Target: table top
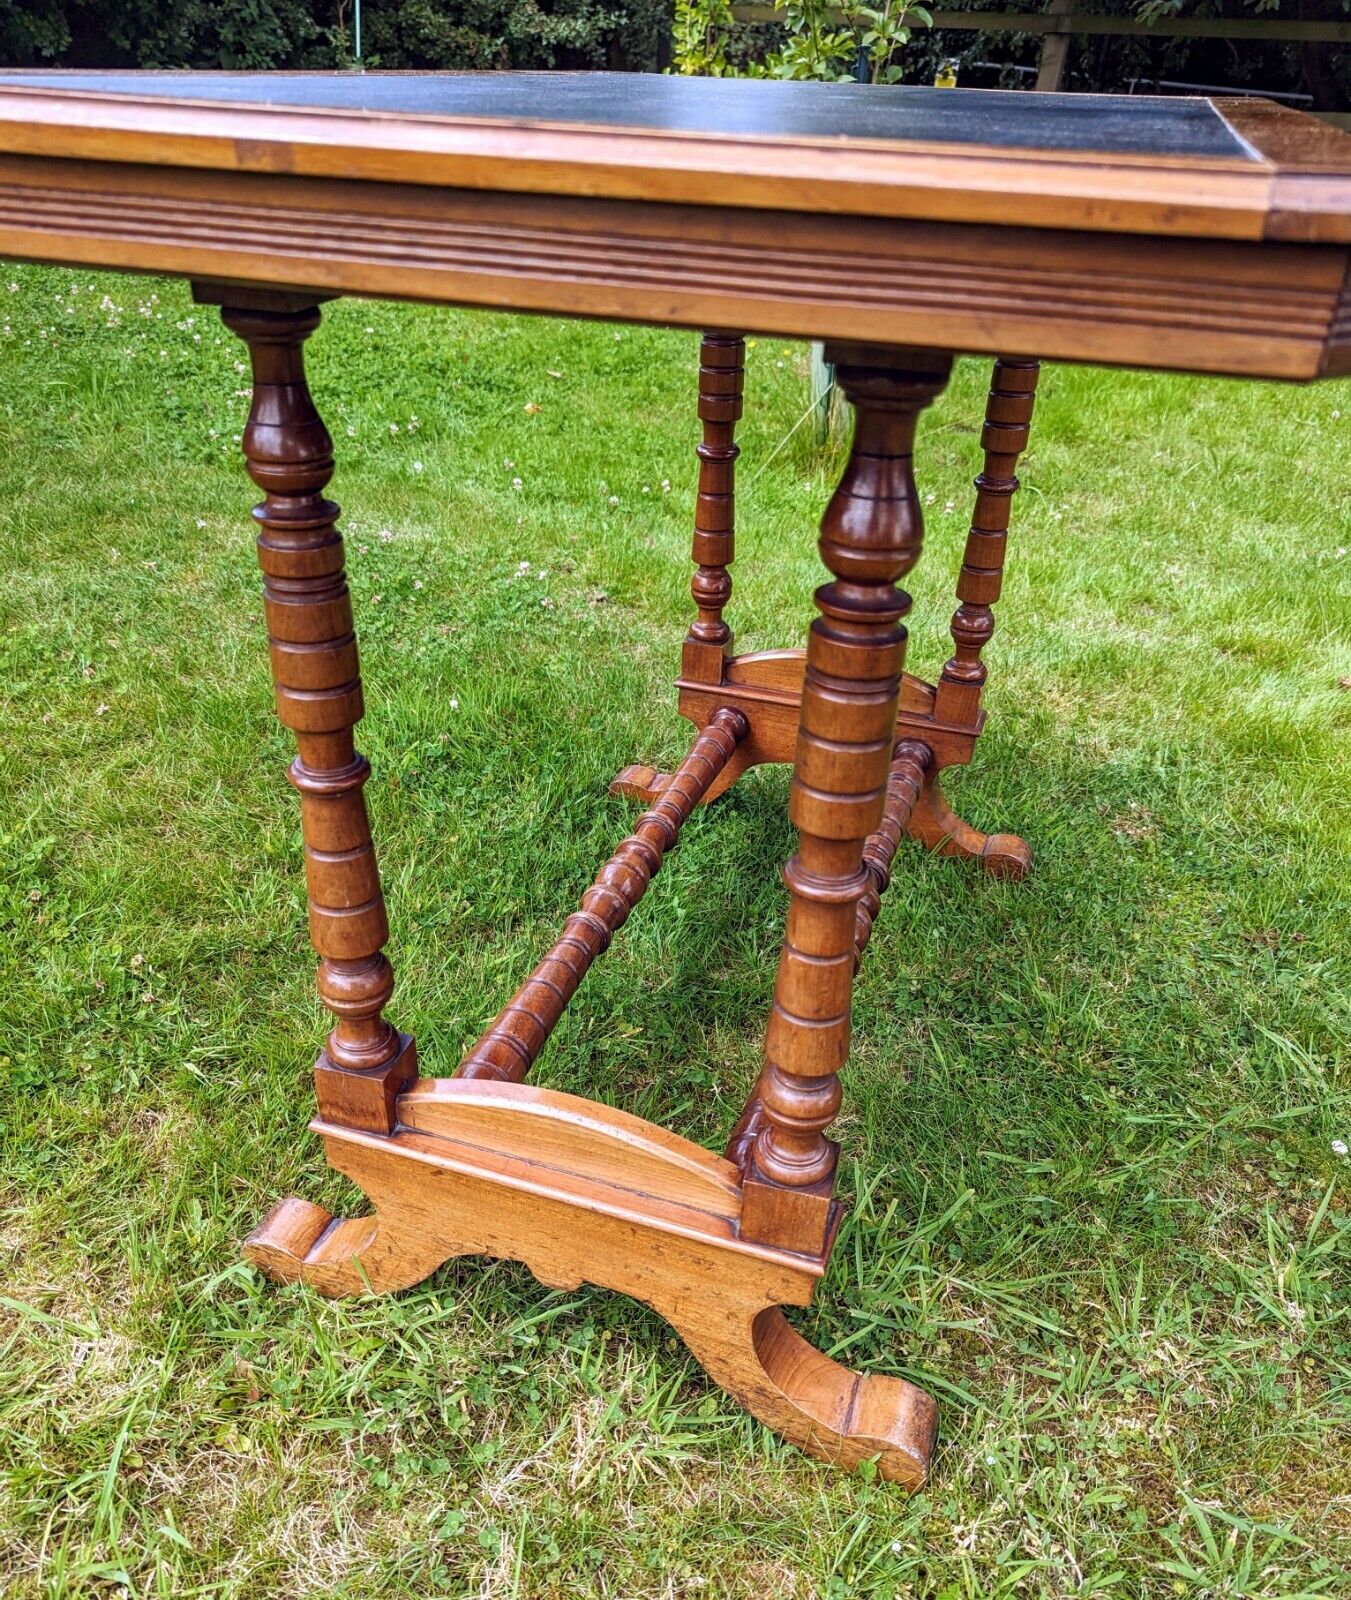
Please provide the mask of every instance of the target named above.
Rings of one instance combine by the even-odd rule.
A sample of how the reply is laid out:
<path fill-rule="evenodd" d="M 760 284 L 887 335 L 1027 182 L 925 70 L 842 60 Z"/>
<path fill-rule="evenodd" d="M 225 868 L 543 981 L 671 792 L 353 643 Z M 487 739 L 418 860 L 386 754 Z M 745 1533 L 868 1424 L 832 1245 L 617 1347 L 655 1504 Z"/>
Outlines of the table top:
<path fill-rule="evenodd" d="M 1195 236 L 1351 241 L 1351 137 L 1268 101 L 1037 93 L 599 73 L 359 73 L 82 72 L 45 70 L 0 73 L 0 151 L 251 169 L 520 191 Z"/>
<path fill-rule="evenodd" d="M 1262 100 L 1068 95 L 583 73 L 213 73 L 32 71 L 0 73 L 0 256 L 179 274 L 200 282 L 204 297 L 370 295 L 787 336 L 1298 379 L 1351 369 L 1351 136 Z"/>
<path fill-rule="evenodd" d="M 450 121 L 471 118 L 620 130 L 648 129 L 689 134 L 842 141 L 919 141 L 1028 150 L 1044 149 L 1250 160 L 1261 159 L 1207 99 L 1020 93 L 863 85 L 588 72 L 451 73 L 395 72 L 352 73 L 94 72 L 43 71 L 43 88 L 246 106 L 352 111 L 387 116 L 412 115 Z M 0 86 L 29 86 L 37 74 L 0 72 Z"/>

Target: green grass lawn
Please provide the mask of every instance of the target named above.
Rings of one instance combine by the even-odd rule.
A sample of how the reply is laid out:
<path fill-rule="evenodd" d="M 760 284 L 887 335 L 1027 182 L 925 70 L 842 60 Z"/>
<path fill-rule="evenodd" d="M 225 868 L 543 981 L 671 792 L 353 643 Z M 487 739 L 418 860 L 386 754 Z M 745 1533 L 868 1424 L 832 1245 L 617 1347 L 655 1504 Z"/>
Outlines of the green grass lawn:
<path fill-rule="evenodd" d="M 273 719 L 239 434 L 248 403 L 241 349 L 179 284 L 0 268 L 0 1066 L 4 1067 L 0 1314 L 0 1594 L 670 1597 L 1345 1594 L 1351 1562 L 1351 1400 L 1350 1013 L 1351 385 L 1303 389 L 1053 368 L 1043 376 L 991 664 L 989 733 L 951 795 L 973 822 L 1026 835 L 1039 852 L 1033 877 L 1009 886 L 906 845 L 861 977 L 841 1136 L 850 1215 L 805 1332 L 841 1360 L 926 1383 L 943 1402 L 940 1450 L 925 1494 L 838 1473 L 781 1444 L 715 1389 L 652 1313 L 599 1291 L 553 1294 L 516 1266 L 460 1260 L 404 1296 L 337 1303 L 267 1285 L 239 1260 L 238 1241 L 280 1194 L 353 1206 L 306 1131 L 322 1013 L 314 994 L 287 736 Z M 669 688 L 688 611 L 696 347 L 692 335 L 351 302 L 330 307 L 310 349 L 314 390 L 335 437 L 369 708 L 360 732 L 393 927 L 394 1022 L 418 1035 L 425 1070 L 446 1072 L 532 964 L 633 817 L 605 784 L 626 761 L 673 762 L 688 739 Z M 785 906 L 787 772 L 766 770 L 701 813 L 557 1031 L 536 1075 L 720 1145 L 757 1065 Z M 818 568 L 813 531 L 840 461 L 817 459 L 806 436 L 806 349 L 761 338 L 750 348 L 734 622 L 743 649 L 802 642 Z M 944 659 L 989 364 L 967 361 L 920 431 L 929 548 L 915 575 L 911 667 L 931 675 Z"/>

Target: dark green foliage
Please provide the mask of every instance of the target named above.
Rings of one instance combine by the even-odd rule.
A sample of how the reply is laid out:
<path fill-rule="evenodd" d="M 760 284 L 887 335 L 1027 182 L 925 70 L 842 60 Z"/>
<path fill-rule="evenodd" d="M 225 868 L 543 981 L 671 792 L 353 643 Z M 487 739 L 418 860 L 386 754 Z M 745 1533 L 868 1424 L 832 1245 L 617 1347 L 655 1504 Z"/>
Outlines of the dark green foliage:
<path fill-rule="evenodd" d="M 349 0 L 310 5 L 289 0 L 139 0 L 0 0 L 0 63 L 7 65 L 120 66 L 240 70 L 273 68 L 318 69 L 348 66 L 353 62 L 353 8 Z M 669 5 L 653 0 L 367 0 L 362 17 L 364 64 L 372 67 L 425 69 L 591 67 L 653 68 L 670 27 Z"/>

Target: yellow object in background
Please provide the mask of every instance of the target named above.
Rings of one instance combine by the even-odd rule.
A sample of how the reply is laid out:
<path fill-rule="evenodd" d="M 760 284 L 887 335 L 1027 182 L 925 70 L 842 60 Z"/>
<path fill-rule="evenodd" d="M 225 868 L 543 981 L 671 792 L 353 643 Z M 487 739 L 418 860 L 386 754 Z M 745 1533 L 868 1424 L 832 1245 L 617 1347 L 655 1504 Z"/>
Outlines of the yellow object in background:
<path fill-rule="evenodd" d="M 958 77 L 958 61 L 954 58 L 950 58 L 943 61 L 938 68 L 934 80 L 934 87 L 949 89 L 957 87 Z"/>

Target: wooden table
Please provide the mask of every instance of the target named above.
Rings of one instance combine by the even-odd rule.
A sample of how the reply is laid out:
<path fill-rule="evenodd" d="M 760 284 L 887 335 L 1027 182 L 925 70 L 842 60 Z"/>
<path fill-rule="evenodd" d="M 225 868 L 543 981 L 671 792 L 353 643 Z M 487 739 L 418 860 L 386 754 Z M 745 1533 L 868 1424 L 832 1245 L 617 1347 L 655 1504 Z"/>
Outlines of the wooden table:
<path fill-rule="evenodd" d="M 1017 459 L 1030 419 L 1037 357 L 1296 380 L 1351 371 L 1351 138 L 1265 101 L 1131 99 L 599 75 L 0 74 L 0 255 L 183 275 L 250 348 L 254 379 L 244 456 L 264 499 L 255 512 L 278 716 L 293 730 L 319 991 L 337 1021 L 315 1066 L 319 1132 L 331 1161 L 369 1195 L 374 1213 L 342 1220 L 298 1198 L 277 1204 L 244 1246 L 263 1270 L 333 1295 L 402 1288 L 465 1252 L 513 1258 L 559 1289 L 588 1281 L 635 1295 L 668 1318 L 715 1381 L 771 1426 L 818 1455 L 918 1484 L 933 1450 L 936 1404 L 909 1382 L 851 1372 L 806 1344 L 780 1309 L 808 1304 L 840 1224 L 829 1128 L 840 1103 L 854 973 L 906 829 L 1015 873 L 1027 867 L 1017 839 L 986 851 L 942 805 L 936 772 L 972 754 Z M 333 446 L 307 390 L 302 355 L 324 300 L 346 292 L 703 328 L 694 619 L 683 647 L 678 704 L 699 732 L 674 774 L 629 768 L 620 784 L 650 803 L 535 971 L 451 1077 L 420 1077 L 414 1041 L 384 1015 L 394 989 L 384 907 L 362 792 L 369 769 L 352 742 L 363 705 L 336 505 L 326 497 Z M 579 981 L 633 909 L 691 811 L 755 763 L 791 761 L 798 849 L 784 871 L 791 904 L 760 1079 L 723 1158 L 632 1115 L 523 1082 Z M 823 338 L 857 417 L 852 452 L 821 526 L 820 553 L 829 572 L 806 648 L 736 657 L 723 613 L 731 592 L 733 444 L 744 332 Z M 983 440 L 986 455 L 953 627 L 957 651 L 934 687 L 904 675 L 904 576 L 919 556 L 923 525 L 910 462 L 917 416 L 945 385 L 954 350 L 1000 355 Z"/>

